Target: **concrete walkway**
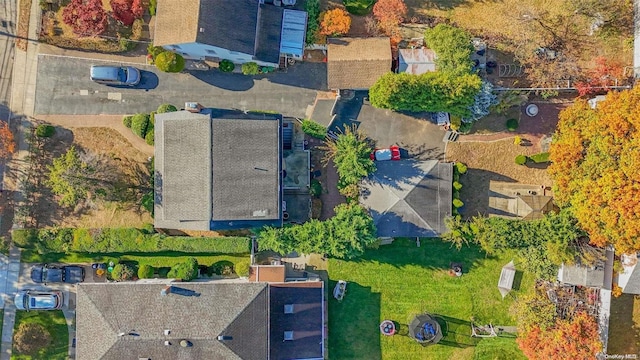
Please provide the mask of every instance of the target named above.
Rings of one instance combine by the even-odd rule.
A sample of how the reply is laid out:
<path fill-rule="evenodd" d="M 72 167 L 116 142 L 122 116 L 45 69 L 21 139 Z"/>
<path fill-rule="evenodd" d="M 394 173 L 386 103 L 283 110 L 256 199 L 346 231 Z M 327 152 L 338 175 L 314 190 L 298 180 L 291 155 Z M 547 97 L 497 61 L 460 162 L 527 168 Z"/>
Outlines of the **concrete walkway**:
<path fill-rule="evenodd" d="M 117 131 L 127 139 L 132 145 L 134 147 L 146 155 L 153 156 L 154 152 L 154 147 L 147 144 L 144 140 L 137 136 L 128 128 L 122 124 L 123 115 L 38 115 L 36 119 L 45 121 L 49 123 L 67 128 L 92 127 L 104 127 L 111 128 Z"/>
<path fill-rule="evenodd" d="M 18 248 L 12 245 L 9 250 L 8 262 L 6 279 L 4 287 L 4 308 L 2 332 L 2 341 L 0 351 L 0 360 L 10 360 L 12 351 L 12 340 L 15 322 L 16 308 L 13 299 L 17 289 L 20 267 L 20 262 L 21 250 Z"/>

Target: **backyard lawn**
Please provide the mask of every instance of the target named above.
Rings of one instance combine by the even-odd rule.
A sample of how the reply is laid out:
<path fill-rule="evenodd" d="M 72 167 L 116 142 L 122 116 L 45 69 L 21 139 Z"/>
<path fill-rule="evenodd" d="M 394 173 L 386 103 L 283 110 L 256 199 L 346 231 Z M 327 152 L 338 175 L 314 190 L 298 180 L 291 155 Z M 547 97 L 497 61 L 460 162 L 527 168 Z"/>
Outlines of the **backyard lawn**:
<path fill-rule="evenodd" d="M 386 245 L 377 250 L 368 250 L 361 259 L 350 261 L 330 259 L 329 266 L 330 292 L 338 279 L 349 282 L 344 300 L 339 303 L 331 296 L 329 303 L 329 358 L 346 359 L 358 358 L 370 359 L 525 359 L 515 343 L 513 334 L 498 338 L 484 339 L 470 337 L 471 332 L 470 321 L 473 316 L 477 325 L 491 324 L 502 326 L 515 325 L 515 320 L 509 315 L 509 308 L 520 291 L 514 291 L 503 300 L 497 288 L 497 284 L 502 267 L 513 258 L 506 256 L 488 258 L 476 247 L 465 247 L 460 252 L 437 239 L 422 239 L 420 248 L 416 247 L 415 241 L 398 239 L 391 245 Z M 423 347 L 407 336 L 407 326 L 415 315 L 426 312 L 438 316 L 445 337 L 436 346 Z M 396 336 L 389 337 L 381 336 L 378 326 L 383 319 L 392 320 L 401 325 Z M 517 274 L 515 287 L 525 290 L 533 286 L 533 276 Z M 463 277 L 457 277 L 449 275 L 450 262 L 463 263 Z"/>
<path fill-rule="evenodd" d="M 15 329 L 17 330 L 20 323 L 38 323 L 44 326 L 51 335 L 52 342 L 48 348 L 41 350 L 38 354 L 33 356 L 17 354 L 15 348 L 10 359 L 23 360 L 39 359 L 56 360 L 66 360 L 68 357 L 68 327 L 63 312 L 59 310 L 54 311 L 34 311 L 30 312 L 24 311 L 17 311 L 16 316 Z"/>

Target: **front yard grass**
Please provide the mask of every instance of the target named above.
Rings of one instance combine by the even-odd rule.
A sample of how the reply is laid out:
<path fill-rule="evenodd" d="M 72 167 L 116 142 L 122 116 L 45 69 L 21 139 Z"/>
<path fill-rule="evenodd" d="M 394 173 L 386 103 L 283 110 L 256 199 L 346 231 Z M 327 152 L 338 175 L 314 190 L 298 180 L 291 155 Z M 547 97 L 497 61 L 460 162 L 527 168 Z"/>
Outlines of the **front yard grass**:
<path fill-rule="evenodd" d="M 368 359 L 526 359 L 518 349 L 513 335 L 490 339 L 471 338 L 470 318 L 482 325 L 489 323 L 500 326 L 515 325 L 515 320 L 509 313 L 509 309 L 518 293 L 532 287 L 534 279 L 530 273 L 520 277 L 518 288 L 502 300 L 497 284 L 502 267 L 512 259 L 510 254 L 487 258 L 478 247 L 465 247 L 460 252 L 438 239 L 421 239 L 421 247 L 417 248 L 414 240 L 396 239 L 392 245 L 386 245 L 377 250 L 368 250 L 361 259 L 351 261 L 331 259 L 329 263 L 329 292 L 339 279 L 349 282 L 344 300 L 340 304 L 331 296 L 329 302 L 330 358 L 345 359 L 359 358 Z M 426 312 L 438 316 L 446 327 L 443 338 L 438 345 L 423 347 L 407 336 L 407 326 L 415 315 Z M 399 334 L 391 337 L 381 336 L 378 325 L 385 318 L 400 324 Z M 460 277 L 449 276 L 450 262 L 462 263 L 464 275 Z"/>
<path fill-rule="evenodd" d="M 38 354 L 33 356 L 17 354 L 14 348 L 11 358 L 17 360 L 45 359 L 50 360 L 66 360 L 68 357 L 68 351 L 69 341 L 67 324 L 64 316 L 61 310 L 53 311 L 16 311 L 15 329 L 17 330 L 21 323 L 38 323 L 44 326 L 51 335 L 52 342 L 48 348 L 41 350 Z"/>

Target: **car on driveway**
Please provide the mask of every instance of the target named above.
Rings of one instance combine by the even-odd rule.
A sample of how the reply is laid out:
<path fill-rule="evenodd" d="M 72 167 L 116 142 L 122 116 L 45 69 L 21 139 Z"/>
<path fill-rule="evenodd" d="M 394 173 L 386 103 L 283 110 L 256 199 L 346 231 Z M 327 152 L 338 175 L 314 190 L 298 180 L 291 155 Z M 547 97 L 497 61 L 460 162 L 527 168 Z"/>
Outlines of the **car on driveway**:
<path fill-rule="evenodd" d="M 16 308 L 20 310 L 52 310 L 61 309 L 64 304 L 64 295 L 62 291 L 46 291 L 22 290 L 16 294 L 14 301 Z"/>
<path fill-rule="evenodd" d="M 95 66 L 91 66 L 90 75 L 91 80 L 98 83 L 108 85 L 123 85 L 134 86 L 140 83 L 141 76 L 140 71 L 136 68 L 128 66 L 124 67 L 112 66 Z"/>
<path fill-rule="evenodd" d="M 31 280 L 36 283 L 64 283 L 75 284 L 84 281 L 85 273 L 84 268 L 80 266 L 64 266 L 60 267 L 47 264 L 43 264 L 39 265 L 35 265 L 31 271 Z"/>
<path fill-rule="evenodd" d="M 401 160 L 401 155 L 399 146 L 395 145 L 389 148 L 383 149 L 375 149 L 370 155 L 371 160 L 378 161 L 397 160 Z"/>

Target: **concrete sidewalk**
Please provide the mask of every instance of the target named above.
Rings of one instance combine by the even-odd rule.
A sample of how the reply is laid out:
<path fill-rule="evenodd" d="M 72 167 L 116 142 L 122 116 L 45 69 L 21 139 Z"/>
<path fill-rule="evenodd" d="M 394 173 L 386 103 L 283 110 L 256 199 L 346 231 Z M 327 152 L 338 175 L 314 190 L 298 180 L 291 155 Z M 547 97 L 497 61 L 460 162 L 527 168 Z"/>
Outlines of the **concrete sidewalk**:
<path fill-rule="evenodd" d="M 129 52 L 126 54 L 114 54 L 98 53 L 68 49 L 59 48 L 49 44 L 41 43 L 39 46 L 38 54 L 44 54 L 56 56 L 79 58 L 85 58 L 122 63 L 147 64 L 146 55 L 146 50 L 143 54 L 141 51 Z"/>
<path fill-rule="evenodd" d="M 7 273 L 5 285 L 5 292 L 3 293 L 4 301 L 4 309 L 0 353 L 0 360 L 10 360 L 12 351 L 12 346 L 13 334 L 15 323 L 16 308 L 14 303 L 13 298 L 17 291 L 17 287 L 20 269 L 20 262 L 21 250 L 13 245 L 10 248 L 9 253 Z"/>

